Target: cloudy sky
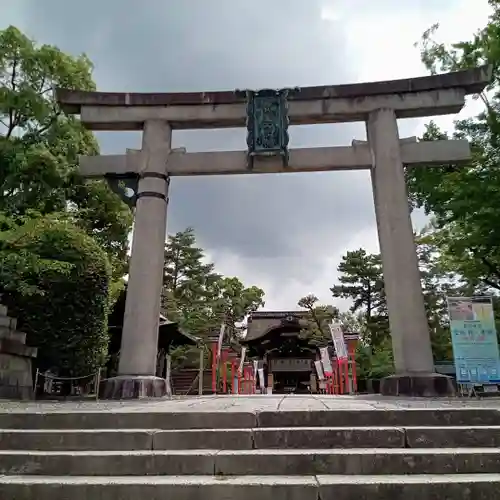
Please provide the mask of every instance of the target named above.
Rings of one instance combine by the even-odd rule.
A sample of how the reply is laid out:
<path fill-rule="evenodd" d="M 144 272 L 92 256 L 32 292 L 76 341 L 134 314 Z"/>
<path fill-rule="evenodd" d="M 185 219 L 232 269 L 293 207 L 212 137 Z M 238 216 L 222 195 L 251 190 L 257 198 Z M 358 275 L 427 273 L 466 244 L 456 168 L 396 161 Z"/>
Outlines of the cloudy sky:
<path fill-rule="evenodd" d="M 488 13 L 487 0 L 208 0 L 87 0 L 83 2 L 63 0 L 0 0 L 0 28 L 13 24 L 38 41 L 53 44 L 70 53 L 86 52 L 95 64 L 95 79 L 101 91 L 193 91 L 339 84 L 425 75 L 418 51 L 413 45 L 423 31 L 437 21 L 443 25 L 439 35 L 446 42 L 468 37 L 479 27 L 484 26 Z M 372 198 L 368 172 L 329 173 L 173 179 L 171 186 L 168 226 L 169 234 L 191 225 L 220 273 L 239 276 L 247 285 L 255 284 L 266 290 L 266 309 L 295 309 L 299 297 L 314 292 L 324 302 L 333 303 L 328 288 L 335 283 L 337 263 L 346 251 L 362 247 L 375 253 L 378 249 Z M 349 145 L 353 138 L 365 139 L 363 124 L 334 124 L 291 128 L 291 147 Z M 244 130 L 174 132 L 174 145 L 197 151 L 246 149 Z M 140 147 L 137 133 L 100 133 L 102 153 L 123 153 L 127 147 Z M 424 120 L 401 120 L 400 136 L 416 135 L 423 130 Z M 453 116 L 438 121 L 450 128 Z M 424 221 L 418 213 L 413 220 L 418 227 Z M 462 114 L 475 112 L 473 103 Z"/>

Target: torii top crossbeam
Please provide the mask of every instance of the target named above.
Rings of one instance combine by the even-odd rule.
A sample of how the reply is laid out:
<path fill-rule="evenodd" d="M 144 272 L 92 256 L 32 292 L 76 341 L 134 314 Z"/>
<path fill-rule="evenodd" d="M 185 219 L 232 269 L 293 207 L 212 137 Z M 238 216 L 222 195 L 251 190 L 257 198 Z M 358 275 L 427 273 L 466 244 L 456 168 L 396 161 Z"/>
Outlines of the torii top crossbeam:
<path fill-rule="evenodd" d="M 394 109 L 398 118 L 420 117 L 456 113 L 462 108 L 464 95 L 481 92 L 491 79 L 491 67 L 485 66 L 473 69 L 437 75 L 405 79 L 342 85 L 306 87 L 288 90 L 288 98 L 290 125 L 359 121 L 364 120 L 371 111 L 382 108 Z M 57 89 L 56 94 L 58 102 L 67 113 L 80 114 L 82 122 L 91 130 L 142 130 L 145 120 L 156 119 L 167 120 L 173 129 L 244 127 L 246 120 L 246 95 L 242 92 L 234 91 L 179 93 L 131 93 L 91 92 Z"/>

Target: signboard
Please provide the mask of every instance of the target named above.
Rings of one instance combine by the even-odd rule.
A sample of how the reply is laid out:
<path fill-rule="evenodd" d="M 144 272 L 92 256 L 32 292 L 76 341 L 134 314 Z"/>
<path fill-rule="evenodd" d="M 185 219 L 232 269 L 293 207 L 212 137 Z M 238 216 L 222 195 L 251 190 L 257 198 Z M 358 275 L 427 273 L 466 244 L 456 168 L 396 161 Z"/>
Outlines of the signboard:
<path fill-rule="evenodd" d="M 273 372 L 309 372 L 311 369 L 311 360 L 307 358 L 279 358 L 269 360 L 270 370 Z"/>
<path fill-rule="evenodd" d="M 448 297 L 447 300 L 450 319 L 450 326 L 457 383 L 496 384 L 500 383 L 500 361 L 498 344 L 491 297 L 472 297 L 466 298 Z"/>
<path fill-rule="evenodd" d="M 338 360 L 343 361 L 348 360 L 348 354 L 343 333 L 341 325 L 337 323 L 331 323 L 329 326 L 330 331 L 337 358 Z"/>

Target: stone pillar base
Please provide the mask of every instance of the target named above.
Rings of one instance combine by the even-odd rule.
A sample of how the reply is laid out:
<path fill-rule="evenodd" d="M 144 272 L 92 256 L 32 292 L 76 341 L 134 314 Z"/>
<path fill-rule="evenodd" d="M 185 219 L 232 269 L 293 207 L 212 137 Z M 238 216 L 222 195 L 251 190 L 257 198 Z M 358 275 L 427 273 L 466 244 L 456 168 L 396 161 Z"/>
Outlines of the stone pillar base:
<path fill-rule="evenodd" d="M 113 400 L 130 399 L 157 398 L 164 397 L 167 393 L 167 384 L 165 379 L 154 376 L 129 376 L 125 375 L 111 378 L 101 381 L 99 389 L 99 399 L 115 399 Z"/>
<path fill-rule="evenodd" d="M 386 377 L 380 381 L 380 394 L 387 396 L 427 397 L 447 397 L 456 395 L 456 386 L 455 382 L 451 377 L 435 373 L 413 374 L 398 374 Z"/>

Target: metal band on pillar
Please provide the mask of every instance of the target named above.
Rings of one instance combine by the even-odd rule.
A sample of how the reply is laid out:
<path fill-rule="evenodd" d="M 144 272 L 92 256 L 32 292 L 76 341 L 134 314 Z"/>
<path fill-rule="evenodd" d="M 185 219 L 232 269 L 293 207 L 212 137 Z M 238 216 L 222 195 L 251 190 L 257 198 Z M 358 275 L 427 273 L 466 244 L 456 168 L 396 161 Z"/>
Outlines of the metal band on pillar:
<path fill-rule="evenodd" d="M 145 173 L 141 173 L 139 178 L 141 179 L 146 178 L 156 178 L 161 179 L 168 183 L 170 182 L 170 177 L 167 175 L 162 173 L 156 172 L 143 172 Z"/>
<path fill-rule="evenodd" d="M 138 199 L 144 197 L 152 197 L 162 199 L 168 202 L 168 197 L 161 193 L 156 192 L 152 191 L 144 191 L 142 192 L 141 192 L 136 195 L 136 199 Z"/>
<path fill-rule="evenodd" d="M 157 172 L 145 172 L 139 175 L 139 179 L 152 178 L 162 179 L 166 182 L 168 187 L 170 181 L 170 177 L 165 174 Z M 165 194 L 153 191 L 145 191 L 137 193 L 135 198 L 138 199 L 144 197 L 149 197 L 162 199 L 168 203 L 168 198 Z"/>

